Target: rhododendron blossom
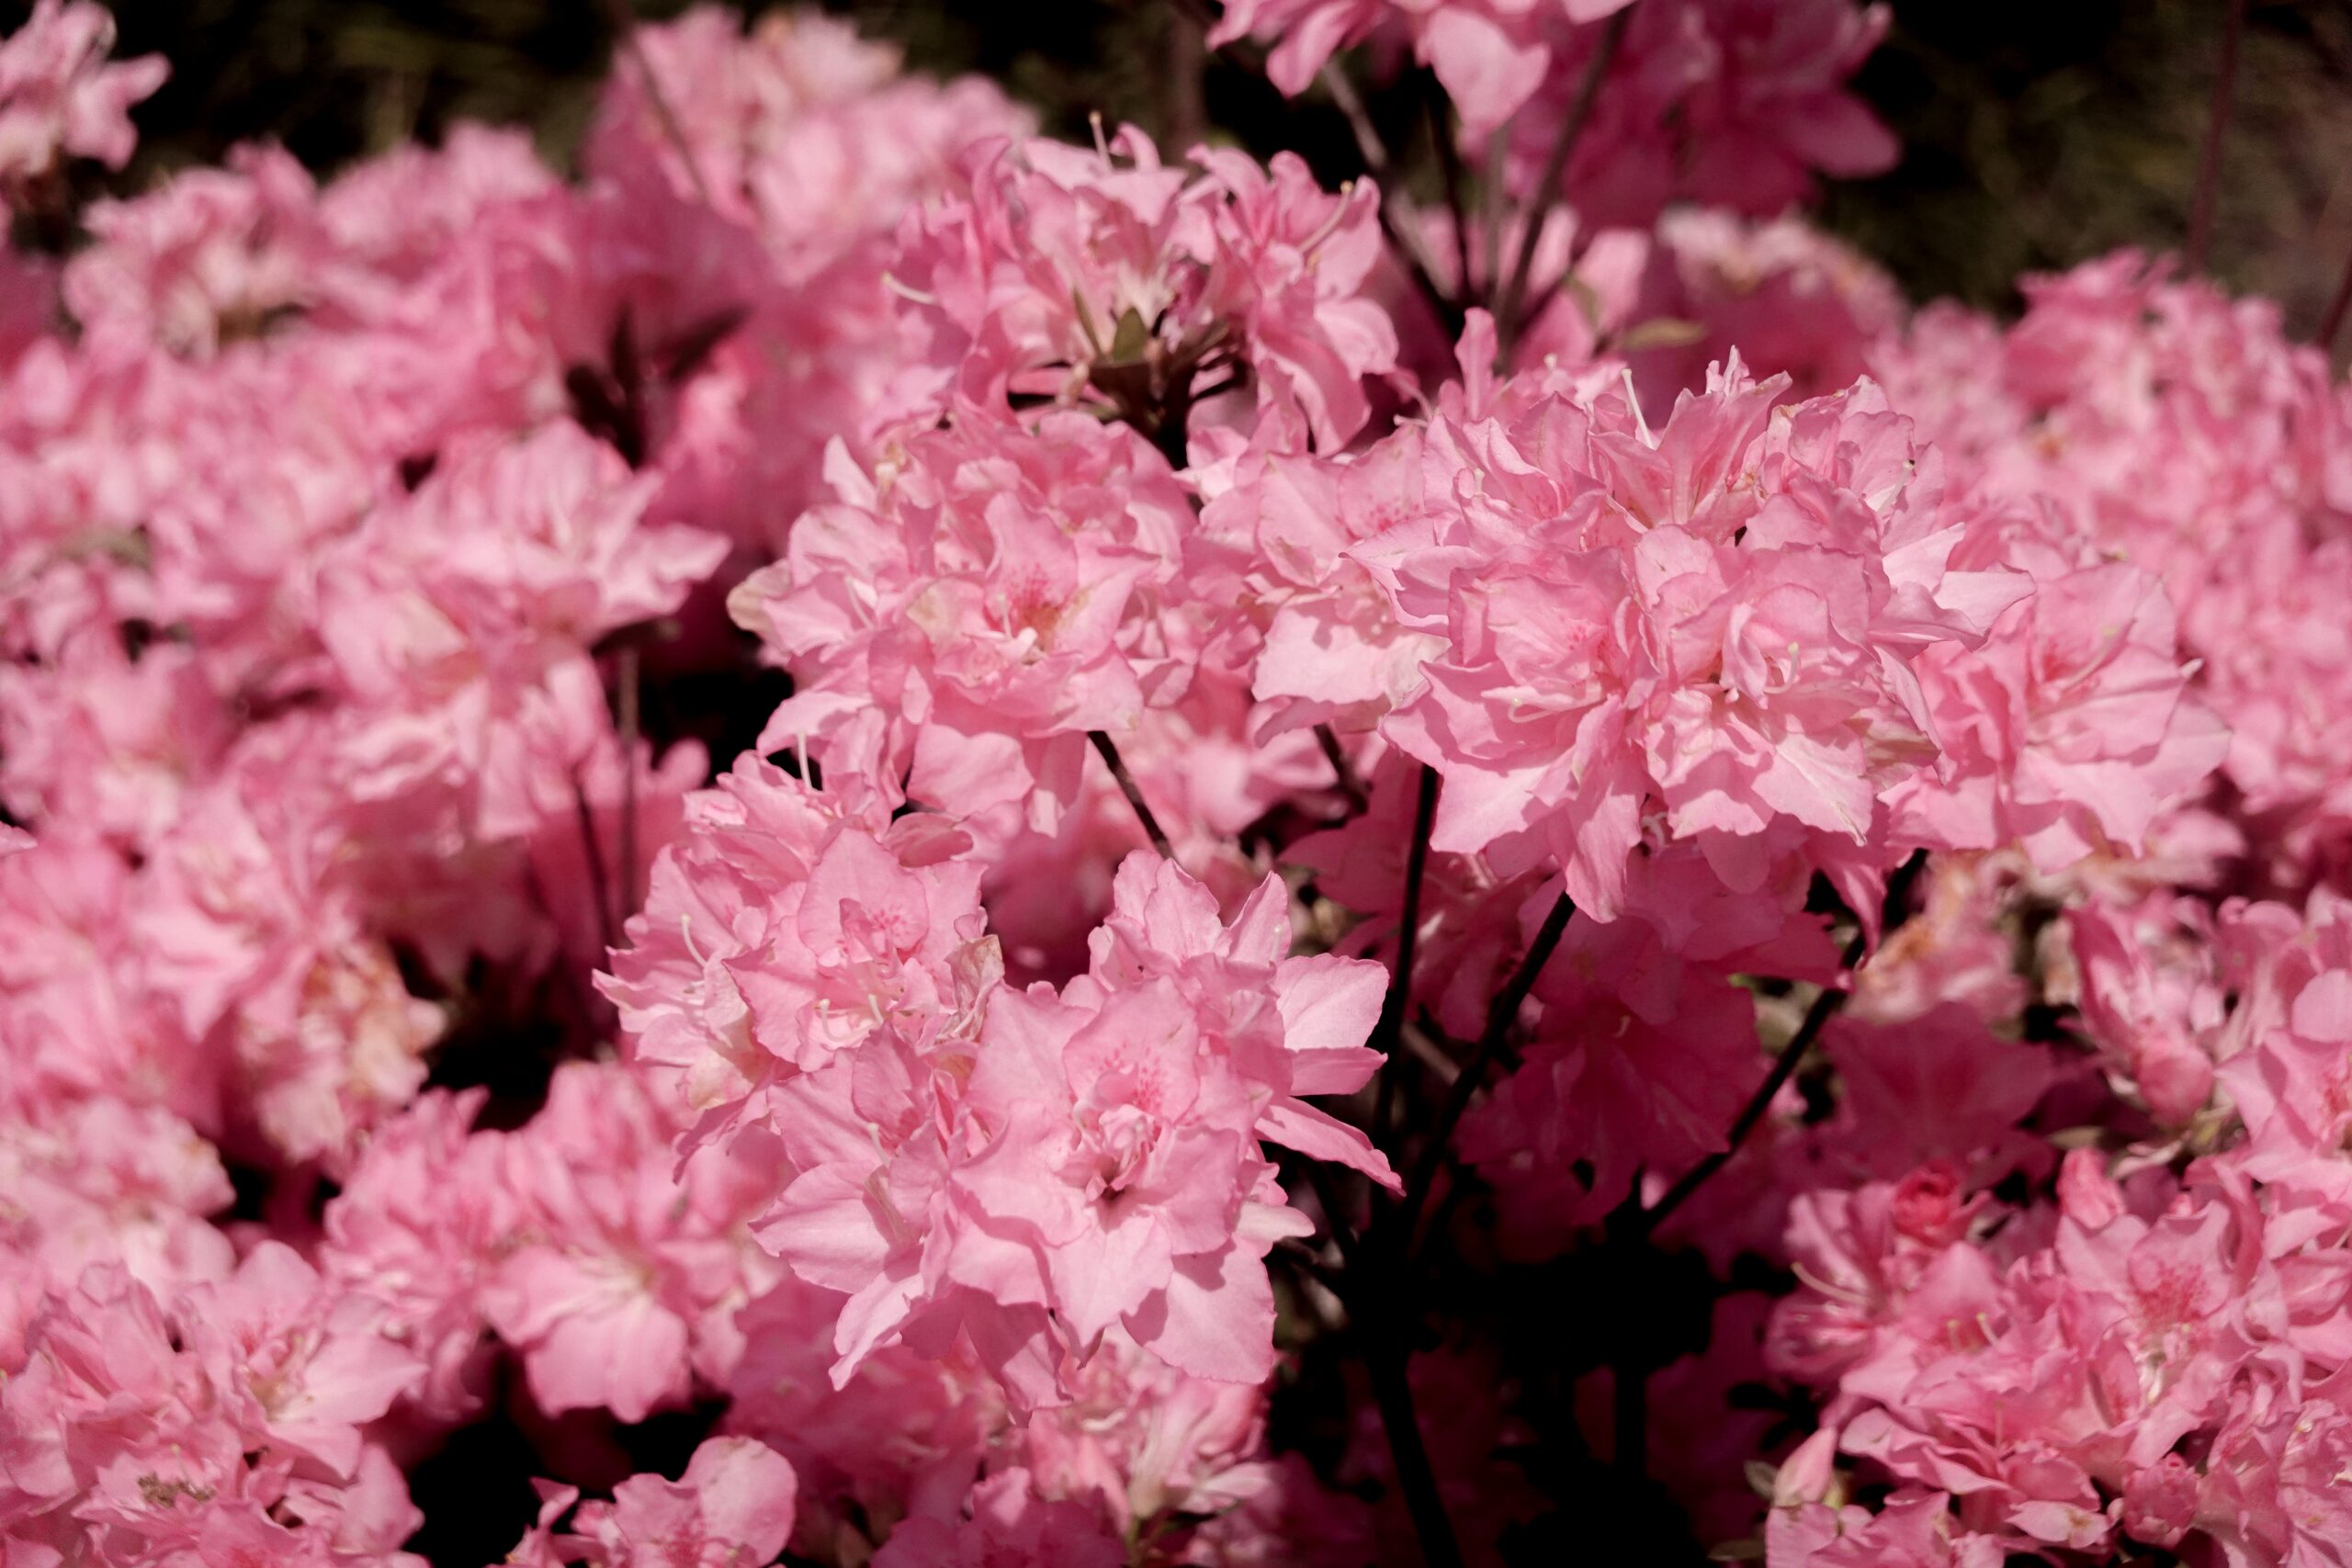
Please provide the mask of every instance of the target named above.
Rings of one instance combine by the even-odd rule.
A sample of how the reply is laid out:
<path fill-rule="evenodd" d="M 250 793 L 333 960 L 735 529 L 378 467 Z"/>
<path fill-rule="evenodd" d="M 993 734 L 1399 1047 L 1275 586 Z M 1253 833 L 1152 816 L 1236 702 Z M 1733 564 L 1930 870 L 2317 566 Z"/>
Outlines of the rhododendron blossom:
<path fill-rule="evenodd" d="M 46 174 L 61 154 L 94 159 L 118 168 L 127 162 L 137 141 L 127 110 L 158 88 L 168 73 L 168 62 L 155 56 L 109 62 L 115 27 L 107 9 L 87 0 L 36 0 L 30 19 L 0 45 L 0 185 L 14 188 L 19 182 Z"/>
<path fill-rule="evenodd" d="M 2278 309 L 2130 250 L 2024 283 L 2016 321 L 1924 305 L 1799 204 L 1897 152 L 1852 83 L 1890 19 L 1850 0 L 1250 0 L 1148 16 L 1152 129 L 1030 111 L 986 79 L 930 80 L 837 18 L 704 6 L 624 33 L 562 165 L 524 128 L 454 124 L 331 169 L 270 143 L 138 160 L 131 112 L 164 78 L 83 0 L 41 0 L 0 50 L 0 1568 L 1241 1568 L 1760 1561 L 1771 1568 L 2324 1568 L 2352 1557 L 2352 393 Z"/>
<path fill-rule="evenodd" d="M 852 1295 L 836 1333 L 838 1383 L 884 1343 L 948 1344 L 960 1328 L 1023 1399 L 1059 1399 L 1063 1365 L 1083 1366 L 1114 1325 L 1171 1367 L 1210 1379 L 1252 1382 L 1268 1373 L 1273 1304 L 1262 1259 L 1272 1243 L 1312 1228 L 1287 1201 L 1261 1141 L 1351 1165 L 1392 1187 L 1396 1179 L 1362 1134 L 1295 1098 L 1361 1087 L 1376 1061 L 1361 1044 L 1378 1010 L 1378 967 L 1334 956 L 1290 959 L 1281 882 L 1270 878 L 1227 925 L 1204 888 L 1143 852 L 1121 868 L 1111 920 L 1095 934 L 1091 969 L 1061 988 L 995 989 L 976 1031 L 922 1039 L 887 1032 L 788 1083 L 775 1099 L 775 1132 L 799 1174 L 760 1228 L 761 1239 L 802 1277 Z"/>
<path fill-rule="evenodd" d="M 1464 113 L 1465 123 L 1486 130 L 1510 118 L 1544 81 L 1552 63 L 1543 25 L 1551 13 L 1568 24 L 1591 23 L 1623 9 L 1629 0 L 1553 0 L 1494 4 L 1472 0 L 1232 0 L 1210 38 L 1219 43 L 1250 35 L 1279 39 L 1268 60 L 1269 77 L 1284 92 L 1295 95 L 1307 87 L 1333 53 L 1392 28 L 1410 33 L 1417 56 L 1430 65 Z"/>
<path fill-rule="evenodd" d="M 692 798 L 680 840 L 654 868 L 645 910 L 631 920 L 632 949 L 616 955 L 606 981 L 639 1066 L 674 1071 L 685 1110 L 742 1114 L 762 1104 L 773 1081 L 822 1066 L 834 1055 L 897 1025 L 923 1030 L 931 1019 L 971 1009 L 998 965 L 981 927 L 976 865 L 967 836 L 922 815 L 894 819 L 879 795 L 853 784 L 815 791 L 775 767 L 746 756 L 716 789 Z"/>
<path fill-rule="evenodd" d="M 984 152 L 970 171 L 971 196 L 908 226 L 892 275 L 933 339 L 931 355 L 964 400 L 987 408 L 1024 393 L 1108 407 L 1138 424 L 1174 462 L 1184 460 L 1184 422 L 1195 401 L 1234 386 L 1254 386 L 1259 409 L 1299 417 L 1320 446 L 1344 446 L 1368 415 L 1362 380 L 1393 367 L 1396 334 L 1385 314 L 1361 293 L 1379 253 L 1374 192 L 1362 185 L 1334 197 L 1316 185 L 1302 161 L 1284 153 L 1266 168 L 1230 152 L 1197 150 L 1191 169 L 1167 166 L 1143 133 L 1128 127 L 1091 153 L 1039 140 L 1007 143 Z"/>
<path fill-rule="evenodd" d="M 1442 630 L 1448 644 L 1425 665 L 1423 689 L 1383 721 L 1383 734 L 1447 779 L 1432 843 L 1444 850 L 1489 852 L 1515 865 L 1555 854 L 1579 905 L 1604 918 L 1615 915 L 1644 817 L 1663 810 L 1669 830 L 1700 843 L 1736 883 L 1753 874 L 1733 864 L 1778 823 L 1859 846 L 1883 833 L 1882 797 L 1938 757 L 1913 662 L 1931 647 L 1978 642 L 1992 615 L 2029 591 L 2014 573 L 1944 570 L 1956 533 L 1903 424 L 1871 389 L 1775 411 L 1781 382 L 1751 383 L 1734 366 L 1654 434 L 1622 394 L 1537 404 L 1518 422 L 1463 421 L 1463 462 L 1499 470 L 1487 495 L 1456 483 L 1456 505 L 1429 518 L 1420 541 L 1390 534 L 1382 568 L 1401 616 Z M 1547 476 L 1523 455 L 1537 441 L 1556 468 Z"/>
<path fill-rule="evenodd" d="M 958 802 L 958 813 L 985 823 L 997 814 L 1049 832 L 1075 796 L 1091 730 L 1124 735 L 1140 725 L 1147 706 L 1181 696 L 1186 671 L 1158 604 L 1174 576 L 1190 511 L 1168 468 L 1134 433 L 1073 413 L 1052 413 L 1029 435 L 984 423 L 917 436 L 885 491 L 864 475 L 842 476 L 842 502 L 805 517 L 784 560 L 746 580 L 730 599 L 737 619 L 784 654 L 799 687 L 762 732 L 768 749 L 804 747 L 818 761 L 927 803 Z"/>

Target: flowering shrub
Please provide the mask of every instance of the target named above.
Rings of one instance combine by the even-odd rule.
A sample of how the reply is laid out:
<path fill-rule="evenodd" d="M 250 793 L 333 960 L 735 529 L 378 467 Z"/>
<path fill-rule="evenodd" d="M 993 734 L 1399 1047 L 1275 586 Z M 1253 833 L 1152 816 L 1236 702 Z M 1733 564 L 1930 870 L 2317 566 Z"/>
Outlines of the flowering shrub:
<path fill-rule="evenodd" d="M 1419 209 L 1365 117 L 1362 176 L 1332 189 L 1295 154 L 1161 145 L 1135 127 L 1058 143 L 986 82 L 930 83 L 831 20 L 698 10 L 630 38 L 567 179 L 514 133 L 475 126 L 319 180 L 274 146 L 80 206 L 66 170 L 124 164 L 160 61 L 109 61 L 110 23 L 89 0 L 43 0 L 0 50 L 0 193 L 23 219 L 0 281 L 0 1559 L 10 1568 L 388 1563 L 1260 1565 L 1760 1559 L 1778 1567 L 2352 1563 L 2352 397 L 2271 310 L 2138 254 L 2029 281 L 2016 322 L 1926 307 L 1791 209 L 1822 179 L 1883 168 L 1896 150 L 1845 85 L 1887 24 L 1842 0 L 1230 0 L 1206 33 L 1292 96 L 1398 75 L 1433 97 L 1451 205 Z"/>

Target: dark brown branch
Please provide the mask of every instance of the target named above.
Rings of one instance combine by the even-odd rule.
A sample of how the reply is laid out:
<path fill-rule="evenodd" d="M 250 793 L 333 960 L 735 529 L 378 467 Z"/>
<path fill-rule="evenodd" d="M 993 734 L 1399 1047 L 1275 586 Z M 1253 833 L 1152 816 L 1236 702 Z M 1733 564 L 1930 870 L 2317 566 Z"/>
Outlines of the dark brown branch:
<path fill-rule="evenodd" d="M 1534 196 L 1528 208 L 1512 271 L 1494 307 L 1501 351 L 1507 361 L 1521 327 L 1521 312 L 1543 230 L 1561 197 L 1561 186 L 1577 144 L 1592 116 L 1601 85 L 1621 47 L 1632 12 L 1630 6 L 1610 17 L 1600 41 L 1549 153 Z"/>
<path fill-rule="evenodd" d="M 1375 179 L 1386 177 L 1392 164 L 1386 147 L 1353 85 L 1334 61 L 1325 62 L 1318 74 L 1318 81 L 1347 121 L 1364 168 Z"/>
<path fill-rule="evenodd" d="M 1318 79 L 1349 124 L 1366 173 L 1374 188 L 1378 217 L 1384 231 L 1419 288 L 1450 331 L 1458 330 L 1462 314 L 1461 299 L 1438 282 L 1433 263 L 1419 230 L 1412 226 L 1391 183 L 1392 164 L 1388 152 L 1353 85 L 1334 62 L 1324 64 Z"/>
<path fill-rule="evenodd" d="M 1825 989 L 1816 996 L 1759 1088 L 1744 1107 L 1727 1132 L 1724 1149 L 1701 1160 L 1648 1209 L 1641 1206 L 1639 1189 L 1611 1216 L 1605 1242 L 1622 1271 L 1636 1268 L 1635 1255 L 1645 1247 L 1660 1224 L 1725 1166 L 1762 1118 L 1821 1032 L 1849 998 L 1850 989 Z M 1649 1371 L 1637 1348 L 1623 1342 L 1611 1359 L 1615 1466 L 1621 1475 L 1637 1483 L 1646 1479 L 1646 1382 Z M 1908 918 L 1912 895 L 1926 869 L 1927 855 L 1916 851 L 1888 880 L 1882 908 L 1881 939 Z M 1841 955 L 1841 966 L 1849 975 L 1864 958 L 1867 931 L 1858 929 Z"/>
<path fill-rule="evenodd" d="M 2345 266 L 2334 295 L 2318 326 L 2315 342 L 2324 354 L 2332 355 L 2335 339 L 2339 334 L 2348 311 L 2352 311 L 2352 255 L 2347 255 Z"/>
<path fill-rule="evenodd" d="M 576 769 L 572 776 L 572 790 L 576 818 L 593 898 L 595 905 L 598 932 L 603 946 L 609 951 L 616 946 L 616 929 L 609 875 L 594 815 L 594 809 Z"/>
<path fill-rule="evenodd" d="M 1421 1547 L 1423 1561 L 1432 1568 L 1460 1568 L 1464 1561 L 1420 1431 L 1408 1381 L 1407 1350 L 1402 1342 L 1385 1338 L 1386 1342 L 1366 1348 L 1366 1363 L 1399 1483 Z"/>
<path fill-rule="evenodd" d="M 1342 1205 L 1332 1168 L 1318 1160 L 1301 1158 L 1297 1162 L 1313 1190 L 1323 1213 L 1325 1227 L 1340 1248 L 1343 1264 L 1348 1270 L 1360 1271 L 1362 1264 L 1358 1236 L 1351 1219 Z"/>
<path fill-rule="evenodd" d="M 1408 845 L 1396 953 L 1383 1008 L 1371 1038 L 1371 1048 L 1383 1054 L 1374 1127 L 1375 1139 L 1386 1136 L 1399 1084 L 1402 1067 L 1397 1050 L 1408 1003 L 1430 844 L 1442 781 L 1436 770 L 1424 764 L 1419 771 L 1413 831 Z"/>
<path fill-rule="evenodd" d="M 707 208 L 712 205 L 711 194 L 684 130 L 638 37 L 637 23 L 629 0 L 605 0 L 608 20 L 616 34 L 616 45 L 629 56 L 640 76 L 650 103 L 665 135 L 684 164 L 697 199 Z"/>
<path fill-rule="evenodd" d="M 2202 272 L 2207 265 L 2218 199 L 2222 156 L 2227 129 L 2233 111 L 2234 84 L 2247 0 L 2230 0 L 2224 17 L 2209 118 L 2198 169 L 2185 251 L 2186 265 L 2193 272 Z"/>
<path fill-rule="evenodd" d="M 1438 156 L 1446 200 L 1453 222 L 1457 268 L 1454 296 L 1464 303 L 1477 299 L 1471 237 L 1471 219 L 1466 197 L 1466 182 L 1450 118 L 1450 101 L 1433 73 L 1426 76 L 1425 102 L 1432 141 Z"/>
<path fill-rule="evenodd" d="M 1726 1133 L 1724 1148 L 1702 1158 L 1634 1222 L 1633 1238 L 1646 1239 L 1678 1208 L 1728 1162 L 1769 1111 L 1771 1101 L 1793 1074 L 1803 1056 L 1850 996 L 1850 979 L 1848 988 L 1826 988 L 1816 996 L 1755 1094 L 1747 1101 Z M 1888 878 L 1881 920 L 1881 939 L 1908 917 L 1911 894 L 1926 869 L 1925 851 L 1916 852 Z M 1864 960 L 1867 932 L 1857 930 L 1841 955 L 1841 967 L 1849 974 Z"/>
<path fill-rule="evenodd" d="M 1426 1562 L 1459 1565 L 1464 1561 L 1419 1428 L 1408 1373 L 1409 1351 L 1405 1292 L 1387 1252 L 1375 1253 L 1375 1237 L 1358 1237 L 1342 1208 L 1329 1170 L 1316 1160 L 1301 1162 L 1324 1214 L 1324 1224 L 1340 1249 L 1344 1269 L 1336 1276 L 1317 1274 L 1347 1307 L 1351 1330 L 1365 1364 L 1398 1481 Z"/>
<path fill-rule="evenodd" d="M 1563 893 L 1491 1009 L 1480 1043 L 1451 1089 L 1397 1209 L 1382 1217 L 1365 1242 L 1350 1250 L 1343 1236 L 1341 1244 L 1350 1259 L 1348 1301 L 1396 1472 L 1425 1562 L 1456 1568 L 1464 1561 L 1419 1428 L 1408 1379 L 1412 1290 L 1410 1269 L 1416 1229 L 1453 1133 L 1482 1077 L 1485 1066 L 1508 1033 L 1533 984 L 1565 932 L 1574 906 Z M 1430 784 L 1422 796 L 1433 811 L 1436 791 Z"/>
<path fill-rule="evenodd" d="M 1644 1211 L 1634 1225 L 1636 1235 L 1646 1236 L 1729 1161 L 1749 1133 L 1763 1119 L 1774 1099 L 1832 1017 L 1843 1007 L 1850 993 L 1843 988 L 1825 988 L 1817 995 L 1772 1066 L 1762 1084 L 1743 1108 L 1727 1133 L 1724 1147 L 1707 1156 L 1682 1176 L 1656 1204 Z"/>
<path fill-rule="evenodd" d="M 1087 737 L 1105 763 L 1139 821 L 1154 849 L 1164 858 L 1173 860 L 1173 851 L 1168 839 L 1119 753 L 1114 742 L 1105 731 L 1091 730 Z"/>
<path fill-rule="evenodd" d="M 624 642 L 617 650 L 617 722 L 622 766 L 622 799 L 619 829 L 619 897 L 618 919 L 623 924 L 639 908 L 638 867 L 639 846 L 638 755 L 640 734 L 640 663 L 639 649 L 632 643 Z"/>
<path fill-rule="evenodd" d="M 1494 295 L 1502 284 L 1504 223 L 1509 202 L 1505 181 L 1511 126 L 1517 124 L 1515 119 L 1490 134 L 1481 180 L 1481 246 L 1487 273 L 1484 297 L 1491 309 Z"/>
<path fill-rule="evenodd" d="M 1203 26 L 1179 6 L 1168 8 L 1165 98 L 1166 142 L 1177 150 L 1188 150 L 1204 140 L 1209 129 L 1202 80 L 1206 60 Z"/>
<path fill-rule="evenodd" d="M 1408 1255 L 1415 1246 L 1415 1231 L 1450 1145 L 1453 1132 L 1483 1082 L 1487 1066 L 1502 1047 L 1540 974 L 1556 949 L 1574 913 L 1573 900 L 1564 892 L 1559 895 L 1509 982 L 1490 1003 L 1486 1027 L 1454 1082 L 1414 1167 L 1394 1229 L 1399 1247 Z"/>
<path fill-rule="evenodd" d="M 578 1019 L 592 1029 L 595 1026 L 599 998 L 584 984 L 576 967 L 568 961 L 550 965 L 550 971 L 571 998 Z M 522 874 L 526 895 L 533 908 L 555 929 L 561 930 L 561 923 L 537 867 L 526 859 Z"/>
<path fill-rule="evenodd" d="M 1368 792 L 1329 724 L 1318 724 L 1313 728 L 1318 746 L 1333 771 L 1337 787 L 1349 802 L 1351 816 L 1360 815 L 1369 807 Z"/>

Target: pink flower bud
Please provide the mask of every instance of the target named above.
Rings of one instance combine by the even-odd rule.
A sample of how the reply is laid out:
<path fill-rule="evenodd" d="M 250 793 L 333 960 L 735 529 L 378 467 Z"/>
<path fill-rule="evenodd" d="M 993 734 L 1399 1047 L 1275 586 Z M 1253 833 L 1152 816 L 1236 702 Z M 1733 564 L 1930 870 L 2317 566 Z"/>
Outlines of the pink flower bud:
<path fill-rule="evenodd" d="M 2128 1533 L 2149 1545 L 2167 1548 L 2176 1545 L 2195 1523 L 2199 1480 L 2196 1473 L 2177 1454 L 2167 1454 L 2155 1464 L 2134 1472 L 2124 1483 L 2123 1525 Z"/>

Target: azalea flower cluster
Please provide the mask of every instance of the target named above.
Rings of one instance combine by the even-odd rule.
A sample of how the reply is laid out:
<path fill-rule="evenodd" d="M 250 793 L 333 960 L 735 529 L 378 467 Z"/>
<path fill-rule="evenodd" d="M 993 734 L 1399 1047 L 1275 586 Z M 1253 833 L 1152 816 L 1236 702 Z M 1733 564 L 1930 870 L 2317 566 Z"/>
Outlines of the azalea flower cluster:
<path fill-rule="evenodd" d="M 1166 146 L 1129 126 L 1060 143 L 988 83 L 925 81 L 832 20 L 699 10 L 629 35 L 568 179 L 512 132 L 469 126 L 319 180 L 268 145 L 64 212 L 73 243 L 43 248 L 75 161 L 121 166 L 160 62 L 111 62 L 96 6 L 47 0 L 0 50 L 0 191 L 27 220 L 0 285 L 0 1557 L 11 1567 L 296 1563 L 1358 1564 L 1747 1556 L 1787 1568 L 2169 1562 L 2312 1568 L 2352 1556 L 2352 748 L 2341 605 L 2352 578 L 2352 396 L 2272 310 L 2132 254 L 2030 283 L 2018 321 L 1905 306 L 1893 282 L 1788 207 L 1895 151 L 1845 85 L 1886 23 L 1844 0 L 1234 0 L 1210 27 L 1288 94 L 1428 68 L 1495 213 L 1414 209 L 1385 167 L 1333 186 L 1294 153 Z"/>

